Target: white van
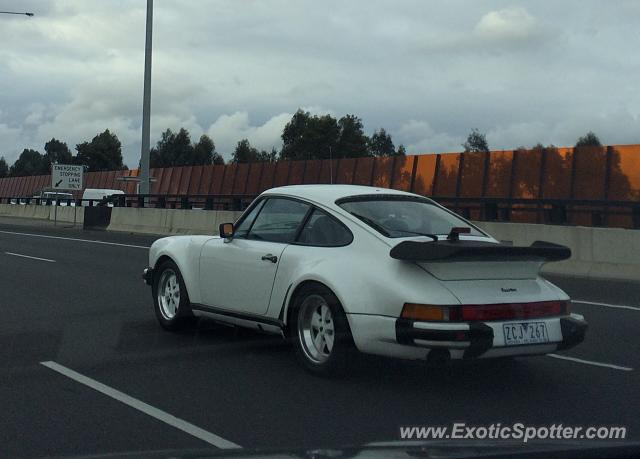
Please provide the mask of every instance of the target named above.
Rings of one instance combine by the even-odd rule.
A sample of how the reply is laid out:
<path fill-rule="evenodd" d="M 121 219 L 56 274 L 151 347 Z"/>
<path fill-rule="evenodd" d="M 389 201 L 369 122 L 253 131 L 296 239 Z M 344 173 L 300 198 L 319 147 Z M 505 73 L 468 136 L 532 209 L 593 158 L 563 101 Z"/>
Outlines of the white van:
<path fill-rule="evenodd" d="M 109 189 L 92 189 L 88 188 L 84 190 L 82 198 L 82 206 L 89 206 L 89 200 L 93 200 L 93 204 L 94 206 L 98 205 L 101 201 L 111 196 L 116 195 L 120 195 L 125 194 L 123 190 Z M 106 203 L 109 207 L 113 207 L 113 202 Z"/>

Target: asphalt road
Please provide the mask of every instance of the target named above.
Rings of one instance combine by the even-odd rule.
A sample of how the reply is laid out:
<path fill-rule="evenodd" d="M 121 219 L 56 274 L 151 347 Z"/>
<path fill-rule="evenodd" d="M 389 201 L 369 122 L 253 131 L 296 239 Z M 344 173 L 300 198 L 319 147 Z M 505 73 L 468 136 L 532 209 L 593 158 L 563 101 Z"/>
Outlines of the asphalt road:
<path fill-rule="evenodd" d="M 206 442 L 168 423 L 170 414 L 205 432 L 245 448 L 324 448 L 399 440 L 400 425 L 450 425 L 453 421 L 476 425 L 521 422 L 532 425 L 561 424 L 583 426 L 623 425 L 628 429 L 627 438 L 640 440 L 640 337 L 640 284 L 625 282 L 600 282 L 569 278 L 553 279 L 576 299 L 638 308 L 620 308 L 597 304 L 574 303 L 574 311 L 584 314 L 590 324 L 587 340 L 580 346 L 561 354 L 581 361 L 542 357 L 520 359 L 512 363 L 486 361 L 456 365 L 449 375 L 428 373 L 421 364 L 363 356 L 347 379 L 320 379 L 305 372 L 295 361 L 291 348 L 281 339 L 201 321 L 193 331 L 169 333 L 160 329 L 154 316 L 149 289 L 139 276 L 147 261 L 147 249 L 155 237 L 8 224 L 0 223 L 0 457 L 58 456 L 160 450 L 186 450 L 210 447 Z M 95 381 L 164 413 L 153 417 L 89 386 Z M 41 364 L 50 361 L 94 381 L 87 385 Z"/>

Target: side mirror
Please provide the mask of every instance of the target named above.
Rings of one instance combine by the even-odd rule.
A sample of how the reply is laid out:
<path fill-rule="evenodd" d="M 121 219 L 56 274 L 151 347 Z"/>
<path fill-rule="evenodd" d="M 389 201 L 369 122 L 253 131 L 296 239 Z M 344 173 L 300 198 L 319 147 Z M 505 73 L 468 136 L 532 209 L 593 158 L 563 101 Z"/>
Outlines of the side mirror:
<path fill-rule="evenodd" d="M 228 239 L 232 237 L 234 232 L 234 228 L 233 223 L 223 223 L 219 225 L 219 231 L 220 237 L 224 239 Z"/>

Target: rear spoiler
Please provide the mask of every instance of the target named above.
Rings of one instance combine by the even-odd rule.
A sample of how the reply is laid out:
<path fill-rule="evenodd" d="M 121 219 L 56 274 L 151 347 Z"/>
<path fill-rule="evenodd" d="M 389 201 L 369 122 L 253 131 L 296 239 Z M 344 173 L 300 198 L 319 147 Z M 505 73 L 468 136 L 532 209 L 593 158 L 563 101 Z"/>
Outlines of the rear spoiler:
<path fill-rule="evenodd" d="M 547 262 L 564 260 L 571 257 L 571 249 L 565 246 L 543 241 L 536 241 L 530 246 L 517 246 L 477 241 L 460 241 L 441 240 L 428 242 L 408 241 L 402 242 L 391 249 L 390 254 L 393 259 L 421 262 L 501 261 L 530 261 Z"/>

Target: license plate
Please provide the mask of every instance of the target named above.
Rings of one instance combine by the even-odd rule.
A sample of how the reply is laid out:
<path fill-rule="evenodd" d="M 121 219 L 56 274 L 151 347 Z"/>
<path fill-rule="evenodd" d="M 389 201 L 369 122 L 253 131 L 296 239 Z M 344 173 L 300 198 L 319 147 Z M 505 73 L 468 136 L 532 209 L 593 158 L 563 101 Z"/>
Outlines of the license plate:
<path fill-rule="evenodd" d="M 517 322 L 513 323 L 503 324 L 503 331 L 506 346 L 545 343 L 549 341 L 547 332 L 546 323 L 542 322 L 524 322 L 522 323 Z"/>

